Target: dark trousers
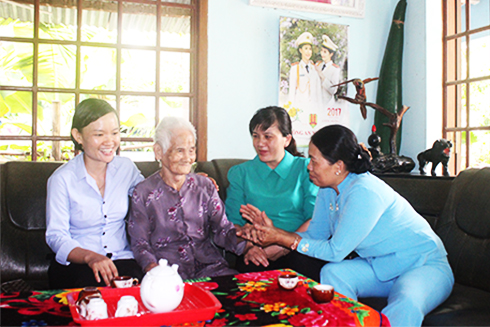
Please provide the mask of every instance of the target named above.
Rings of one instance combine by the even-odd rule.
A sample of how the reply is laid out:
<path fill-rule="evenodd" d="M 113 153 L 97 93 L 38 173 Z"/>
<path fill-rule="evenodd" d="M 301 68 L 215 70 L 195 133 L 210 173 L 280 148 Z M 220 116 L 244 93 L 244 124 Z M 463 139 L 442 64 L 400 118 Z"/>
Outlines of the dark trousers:
<path fill-rule="evenodd" d="M 320 282 L 320 271 L 327 262 L 322 260 L 304 255 L 296 251 L 292 251 L 288 254 L 281 257 L 275 261 L 269 261 L 269 266 L 265 267 L 261 265 L 257 266 L 251 262 L 247 265 L 244 263 L 243 256 L 238 256 L 236 263 L 236 268 L 240 273 L 251 272 L 258 272 L 268 270 L 284 269 L 288 268 L 292 269 L 301 274 L 316 281 Z"/>
<path fill-rule="evenodd" d="M 72 263 L 67 266 L 59 264 L 54 258 L 51 262 L 48 272 L 50 288 L 52 289 L 81 288 L 89 286 L 106 286 L 103 280 L 98 284 L 92 270 L 87 264 L 78 264 Z M 138 278 L 140 283 L 144 274 L 141 268 L 134 259 L 113 260 L 120 276 L 125 276 L 125 275 Z"/>

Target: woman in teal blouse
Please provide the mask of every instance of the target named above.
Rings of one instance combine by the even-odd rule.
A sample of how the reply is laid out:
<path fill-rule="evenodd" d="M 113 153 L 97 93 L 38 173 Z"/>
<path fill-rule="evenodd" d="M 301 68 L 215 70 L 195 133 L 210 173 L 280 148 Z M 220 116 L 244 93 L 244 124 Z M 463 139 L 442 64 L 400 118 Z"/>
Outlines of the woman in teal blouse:
<path fill-rule="evenodd" d="M 265 211 L 273 221 L 276 226 L 291 232 L 306 230 L 312 217 L 315 200 L 318 189 L 309 179 L 307 168 L 309 160 L 305 158 L 297 151 L 295 141 L 293 137 L 290 117 L 284 109 L 279 107 L 267 107 L 257 111 L 251 120 L 249 126 L 257 156 L 252 160 L 231 168 L 228 174 L 228 178 L 230 185 L 227 190 L 226 211 L 229 220 L 238 225 L 242 226 L 247 222 L 242 216 L 255 212 Z M 287 248 L 281 246 L 273 245 L 268 247 L 252 246 L 237 262 L 237 269 L 242 272 L 269 269 L 292 268 L 301 272 L 314 279 L 319 279 L 319 270 L 325 262 L 293 253 Z M 312 269 L 305 270 L 305 266 Z"/>

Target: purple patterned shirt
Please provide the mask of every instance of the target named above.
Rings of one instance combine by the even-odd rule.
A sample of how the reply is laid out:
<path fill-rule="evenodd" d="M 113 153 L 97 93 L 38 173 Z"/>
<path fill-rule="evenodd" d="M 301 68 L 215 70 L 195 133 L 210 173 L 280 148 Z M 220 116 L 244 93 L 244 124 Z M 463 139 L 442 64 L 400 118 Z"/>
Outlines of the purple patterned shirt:
<path fill-rule="evenodd" d="M 206 177 L 194 174 L 188 174 L 180 192 L 165 183 L 157 172 L 136 186 L 133 194 L 128 229 L 131 240 L 131 247 L 135 258 L 143 270 L 149 263 L 157 263 L 160 258 L 168 259 L 169 264 L 179 264 L 178 272 L 183 279 L 188 279 L 237 273 L 230 269 L 220 250 L 216 245 L 238 255 L 242 254 L 246 242 L 237 243 L 236 230 L 233 224 L 227 219 L 224 206 L 211 180 Z"/>

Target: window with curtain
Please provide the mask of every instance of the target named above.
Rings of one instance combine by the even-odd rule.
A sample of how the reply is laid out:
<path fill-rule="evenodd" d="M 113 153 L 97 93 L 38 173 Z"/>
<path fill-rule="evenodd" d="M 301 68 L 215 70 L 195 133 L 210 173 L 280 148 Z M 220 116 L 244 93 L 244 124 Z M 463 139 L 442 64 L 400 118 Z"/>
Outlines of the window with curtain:
<path fill-rule="evenodd" d="M 0 162 L 15 160 L 50 161 L 68 160 L 74 156 L 74 147 L 70 139 L 71 121 L 75 106 L 84 99 L 93 97 L 107 100 L 119 113 L 121 125 L 121 141 L 120 154 L 136 161 L 154 160 L 152 148 L 154 130 L 160 119 L 169 115 L 187 117 L 196 127 L 199 136 L 205 141 L 206 126 L 205 85 L 199 85 L 196 81 L 205 80 L 206 29 L 207 1 L 185 0 L 1 0 L 0 5 Z M 206 155 L 206 144 L 199 142 L 197 159 L 204 160 Z"/>
<path fill-rule="evenodd" d="M 443 72 L 443 136 L 453 142 L 452 154 L 450 168 L 452 174 L 456 174 L 469 167 L 490 166 L 490 0 L 442 0 L 444 21 L 443 30 L 444 67 Z"/>

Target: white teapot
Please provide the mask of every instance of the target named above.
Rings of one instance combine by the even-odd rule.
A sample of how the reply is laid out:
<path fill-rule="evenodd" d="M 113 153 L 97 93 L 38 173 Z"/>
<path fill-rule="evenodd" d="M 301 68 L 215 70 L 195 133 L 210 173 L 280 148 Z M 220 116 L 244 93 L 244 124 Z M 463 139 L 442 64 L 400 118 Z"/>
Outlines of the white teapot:
<path fill-rule="evenodd" d="M 162 313 L 174 310 L 182 301 L 184 293 L 184 284 L 182 279 L 178 273 L 178 265 L 174 264 L 170 267 L 166 259 L 159 259 L 159 265 L 148 271 L 141 282 L 140 293 L 143 304 L 151 311 L 155 313 Z"/>

